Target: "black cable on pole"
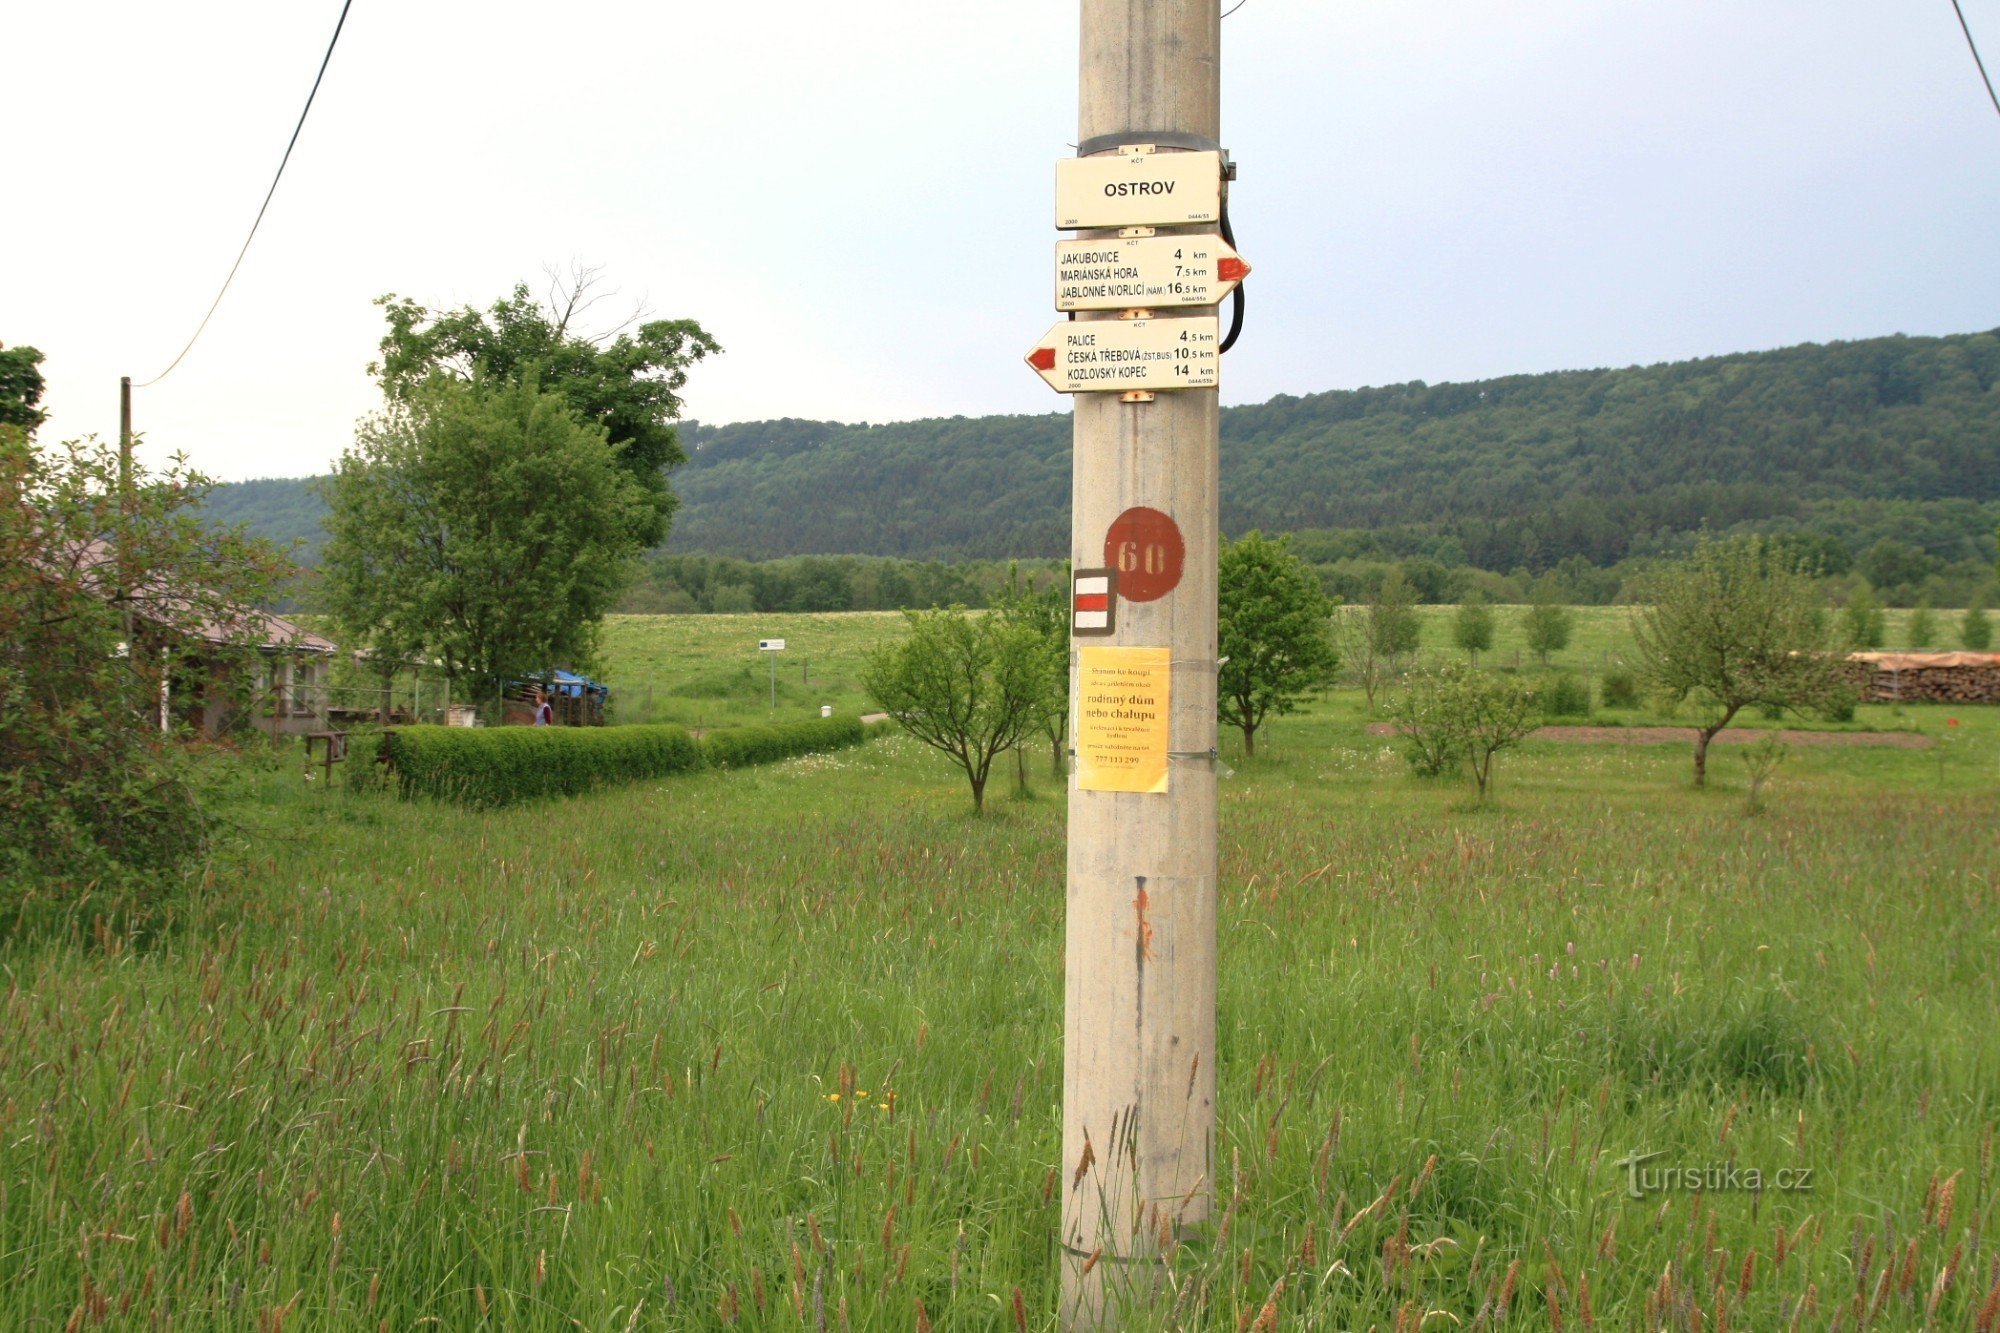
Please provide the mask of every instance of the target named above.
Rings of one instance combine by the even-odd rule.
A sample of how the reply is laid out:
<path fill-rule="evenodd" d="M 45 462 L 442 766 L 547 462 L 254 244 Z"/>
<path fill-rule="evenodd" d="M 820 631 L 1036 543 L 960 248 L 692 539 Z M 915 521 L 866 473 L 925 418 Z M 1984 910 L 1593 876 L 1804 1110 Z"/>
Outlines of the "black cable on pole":
<path fill-rule="evenodd" d="M 343 0 L 343 5 L 332 36 L 310 91 L 274 177 L 242 246 L 214 299 L 192 335 L 171 363 L 157 375 L 134 386 L 142 388 L 158 383 L 178 366 L 202 334 L 234 279 L 264 217 L 305 123 L 344 25 L 352 0 Z"/>
<path fill-rule="evenodd" d="M 1996 93 L 1992 79 L 1987 72 L 1959 0 L 1952 0 L 1953 7 L 1983 82 L 1997 113 L 2000 113 L 2000 93 Z"/>
<path fill-rule="evenodd" d="M 1218 356 L 1230 350 L 1236 342 L 1243 328 L 1245 306 L 1244 281 L 1239 281 L 1233 292 L 1233 303 L 1230 329 L 1218 348 Z M 1229 218 L 1226 197 L 1219 211 L 1220 231 L 1225 242 L 1234 250 L 1235 241 Z"/>

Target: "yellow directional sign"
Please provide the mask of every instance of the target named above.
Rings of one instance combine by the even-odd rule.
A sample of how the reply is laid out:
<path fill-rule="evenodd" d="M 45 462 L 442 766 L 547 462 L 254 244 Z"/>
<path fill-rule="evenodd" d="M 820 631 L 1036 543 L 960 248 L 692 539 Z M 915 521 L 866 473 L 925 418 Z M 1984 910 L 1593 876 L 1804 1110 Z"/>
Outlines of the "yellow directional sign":
<path fill-rule="evenodd" d="M 1214 315 L 1181 318 L 1067 321 L 1053 325 L 1025 359 L 1058 392 L 1169 390 L 1217 387 L 1219 363 L 1219 322 Z"/>
<path fill-rule="evenodd" d="M 1123 309 L 1215 305 L 1249 273 L 1249 265 L 1218 235 L 1172 234 L 1099 240 L 1065 240 L 1056 244 L 1056 309 L 1061 310 Z"/>
<path fill-rule="evenodd" d="M 1170 226 L 1217 222 L 1220 218 L 1223 164 L 1219 151 L 1194 152 L 1136 150 L 1081 158 L 1057 159 L 1055 226 L 1061 229 Z"/>

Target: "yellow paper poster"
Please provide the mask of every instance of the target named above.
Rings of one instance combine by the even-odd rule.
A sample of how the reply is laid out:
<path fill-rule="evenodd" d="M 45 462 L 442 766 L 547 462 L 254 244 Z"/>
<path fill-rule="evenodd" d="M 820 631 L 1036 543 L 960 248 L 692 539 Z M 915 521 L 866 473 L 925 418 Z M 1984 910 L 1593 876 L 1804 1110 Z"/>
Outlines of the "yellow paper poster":
<path fill-rule="evenodd" d="M 1076 739 L 1078 786 L 1084 790 L 1153 793 L 1166 793 L 1168 781 L 1170 650 L 1163 648 L 1079 647 Z"/>

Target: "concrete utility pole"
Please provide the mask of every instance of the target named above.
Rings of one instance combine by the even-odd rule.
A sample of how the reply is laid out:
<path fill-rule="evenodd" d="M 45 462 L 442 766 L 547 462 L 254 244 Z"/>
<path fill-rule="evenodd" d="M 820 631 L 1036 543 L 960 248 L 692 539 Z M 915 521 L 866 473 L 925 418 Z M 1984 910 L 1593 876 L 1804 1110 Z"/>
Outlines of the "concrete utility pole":
<path fill-rule="evenodd" d="M 1143 395 L 1083 391 L 1074 397 L 1072 560 L 1078 569 L 1119 563 L 1105 547 L 1113 520 L 1140 506 L 1167 515 L 1185 547 L 1185 572 L 1164 596 L 1118 603 L 1113 633 L 1083 643 L 1170 650 L 1169 781 L 1165 793 L 1086 790 L 1073 775 L 1069 795 L 1065 986 L 1062 1322 L 1073 1329 L 1147 1323 L 1140 1312 L 1161 1288 L 1155 1256 L 1177 1229 L 1209 1218 L 1213 1183 L 1216 967 L 1217 390 L 1209 387 Z M 1115 155 L 1121 146 L 1147 142 L 1160 153 L 1219 149 L 1219 8 L 1217 0 L 1081 0 L 1079 156 Z M 1213 306 L 1157 312 L 1161 320 L 1215 316 Z M 1214 233 L 1211 226 L 1158 228 L 1159 235 Z M 1120 319 L 1110 310 L 1078 313 L 1079 321 Z M 1072 656 L 1071 698 L 1079 698 L 1079 672 Z M 1082 232 L 1082 238 L 1117 238 L 1115 230 Z"/>

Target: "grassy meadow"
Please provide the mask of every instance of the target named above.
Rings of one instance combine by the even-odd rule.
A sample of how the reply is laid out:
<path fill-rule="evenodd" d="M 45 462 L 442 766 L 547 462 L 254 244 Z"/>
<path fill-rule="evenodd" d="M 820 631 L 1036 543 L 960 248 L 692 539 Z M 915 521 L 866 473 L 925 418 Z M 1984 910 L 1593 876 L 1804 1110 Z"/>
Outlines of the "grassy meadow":
<path fill-rule="evenodd" d="M 1030 798 L 996 792 L 982 820 L 944 760 L 897 738 L 754 770 L 691 775 L 488 815 L 394 798 L 357 781 L 304 784 L 295 755 L 245 774 L 223 856 L 166 931 L 141 942 L 95 933 L 0 942 L 0 1326 L 24 1328 L 335 1329 L 1052 1329 L 1060 1144 L 1063 797 L 1037 755 Z M 1795 748 L 1751 814 L 1742 764 L 1725 746 L 1695 793 L 1686 746 L 1531 743 L 1501 759 L 1495 803 L 1474 807 L 1468 785 L 1416 780 L 1345 690 L 1273 724 L 1222 787 L 1217 1221 L 1174 1250 L 1175 1312 L 1150 1325 L 1195 1328 L 1991 1328 L 2000 1314 L 2000 819 L 2000 709 L 1862 708 L 1858 723 L 1926 733 L 1929 749 Z M 623 618 L 609 627 L 606 674 L 627 697 L 650 686 L 652 719 L 706 726 L 764 719 L 769 678 L 755 639 L 784 635 L 779 715 L 859 710 L 859 655 L 897 616 Z M 1634 1153 L 1647 1167 L 1760 1170 L 1768 1188 L 1630 1188 Z M 1607 612 L 1574 652 L 1616 651 Z"/>

